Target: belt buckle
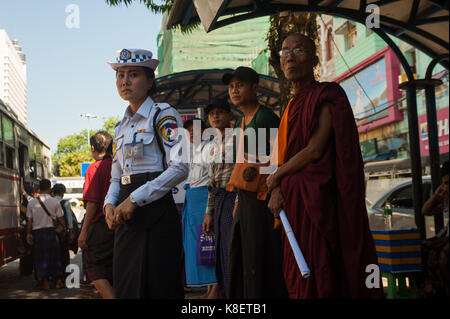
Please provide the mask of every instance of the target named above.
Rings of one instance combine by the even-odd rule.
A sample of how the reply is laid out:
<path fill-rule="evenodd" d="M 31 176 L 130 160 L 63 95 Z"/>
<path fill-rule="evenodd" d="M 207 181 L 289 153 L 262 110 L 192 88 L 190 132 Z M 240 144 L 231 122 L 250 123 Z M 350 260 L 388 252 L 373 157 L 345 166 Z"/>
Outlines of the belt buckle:
<path fill-rule="evenodd" d="M 129 176 L 122 176 L 121 179 L 121 183 L 122 185 L 126 185 L 131 184 L 131 177 Z"/>

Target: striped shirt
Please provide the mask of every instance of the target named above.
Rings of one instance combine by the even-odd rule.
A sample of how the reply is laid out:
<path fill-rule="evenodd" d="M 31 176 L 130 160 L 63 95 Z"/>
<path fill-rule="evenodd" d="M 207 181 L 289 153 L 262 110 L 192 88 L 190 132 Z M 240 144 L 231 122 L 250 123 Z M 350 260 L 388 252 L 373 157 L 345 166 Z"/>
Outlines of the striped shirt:
<path fill-rule="evenodd" d="M 233 138 L 231 137 L 225 142 L 225 146 L 222 151 L 222 155 L 220 159 L 216 161 L 212 159 L 209 169 L 209 175 L 210 179 L 209 184 L 209 190 L 211 187 L 221 188 L 225 188 L 228 183 L 233 171 L 234 167 L 234 163 L 225 163 L 225 150 L 228 150 L 233 147 Z M 208 192 L 208 199 L 206 213 L 209 214 L 214 214 L 214 205 L 215 201 L 214 194 L 213 195 L 210 190 Z M 217 152 L 218 147 L 214 147 L 215 141 L 213 141 L 209 144 L 210 146 L 210 156 L 214 157 L 214 152 Z"/>

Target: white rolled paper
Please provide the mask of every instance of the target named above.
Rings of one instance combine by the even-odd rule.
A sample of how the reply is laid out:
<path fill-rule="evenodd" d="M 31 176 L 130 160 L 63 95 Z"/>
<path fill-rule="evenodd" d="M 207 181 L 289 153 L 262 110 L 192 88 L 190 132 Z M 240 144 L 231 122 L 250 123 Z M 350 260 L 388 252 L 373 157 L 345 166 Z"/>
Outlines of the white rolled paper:
<path fill-rule="evenodd" d="M 286 215 L 285 211 L 281 209 L 280 214 L 280 218 L 290 245 L 303 278 L 306 278 L 310 277 L 310 270 L 305 260 L 301 250 L 298 244 L 289 222 Z"/>

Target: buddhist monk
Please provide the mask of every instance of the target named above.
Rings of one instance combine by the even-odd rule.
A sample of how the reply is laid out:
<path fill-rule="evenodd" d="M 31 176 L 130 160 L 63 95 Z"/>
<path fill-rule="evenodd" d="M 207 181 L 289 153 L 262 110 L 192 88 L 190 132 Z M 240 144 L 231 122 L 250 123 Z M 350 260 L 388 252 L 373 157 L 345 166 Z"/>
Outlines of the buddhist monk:
<path fill-rule="evenodd" d="M 316 82 L 314 75 L 314 69 L 318 62 L 315 45 L 311 38 L 298 34 L 291 34 L 283 41 L 280 53 L 280 64 L 285 76 L 292 84 L 295 94 L 283 113 L 278 133 L 278 169 L 266 179 L 266 184 L 271 195 L 268 207 L 276 217 L 284 209 L 300 247 L 311 271 L 310 278 L 302 278 L 286 236 L 282 235 L 283 255 L 283 271 L 290 298 L 294 299 L 319 298 L 383 298 L 381 272 L 376 280 L 378 288 L 366 287 L 366 280 L 371 273 L 365 272 L 368 265 L 378 265 L 374 243 L 370 233 L 365 203 L 364 174 L 357 130 L 352 110 L 345 92 L 336 82 Z"/>

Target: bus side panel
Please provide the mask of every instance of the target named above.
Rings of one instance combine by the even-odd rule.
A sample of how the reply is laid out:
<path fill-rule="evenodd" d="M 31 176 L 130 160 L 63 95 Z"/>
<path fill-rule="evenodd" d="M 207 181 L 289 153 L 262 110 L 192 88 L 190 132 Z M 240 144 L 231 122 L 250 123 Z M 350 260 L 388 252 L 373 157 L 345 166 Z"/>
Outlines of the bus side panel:
<path fill-rule="evenodd" d="M 17 243 L 19 231 L 20 198 L 19 193 L 19 178 L 11 175 L 0 170 L 0 265 L 2 265 L 13 260 L 18 257 L 17 250 Z"/>
<path fill-rule="evenodd" d="M 0 230 L 0 266 L 12 261 L 19 257 L 17 247 L 17 243 L 19 239 L 19 228 L 13 229 L 15 228 L 11 228 L 7 230 Z"/>

